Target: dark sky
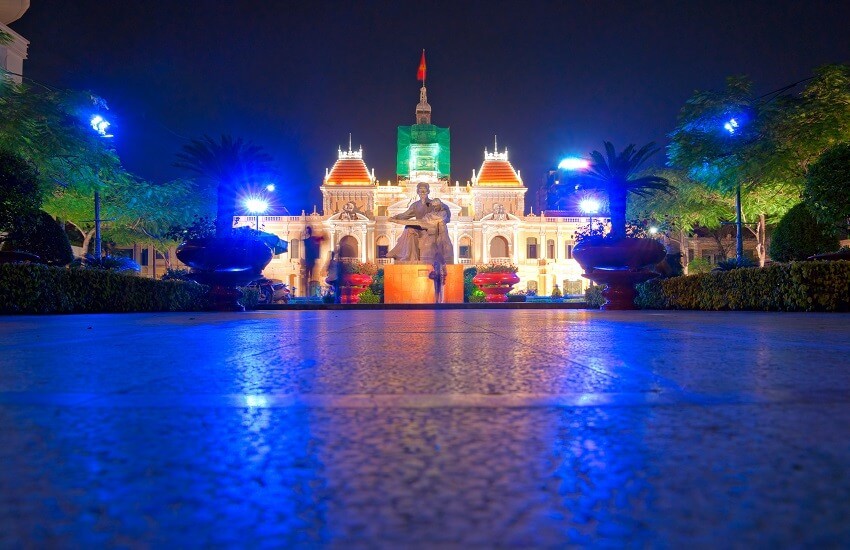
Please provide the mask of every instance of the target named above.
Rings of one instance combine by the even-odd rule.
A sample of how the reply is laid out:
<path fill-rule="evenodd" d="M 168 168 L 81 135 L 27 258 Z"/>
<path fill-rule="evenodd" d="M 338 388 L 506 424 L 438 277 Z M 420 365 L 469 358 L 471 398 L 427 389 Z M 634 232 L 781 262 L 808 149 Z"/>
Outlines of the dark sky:
<path fill-rule="evenodd" d="M 728 75 L 749 74 L 763 93 L 809 76 L 814 66 L 850 62 L 850 3 L 845 1 L 749 2 L 744 1 L 606 2 L 278 2 L 271 0 L 51 0 L 33 0 L 30 10 L 11 27 L 31 41 L 25 76 L 50 84 L 93 91 L 108 101 L 115 124 L 116 145 L 128 169 L 158 181 L 182 175 L 170 165 L 186 138 L 229 133 L 263 146 L 274 156 L 281 171 L 281 198 L 294 213 L 320 203 L 319 187 L 326 168 L 334 163 L 338 146 L 347 146 L 349 131 L 382 182 L 395 177 L 396 126 L 413 123 L 419 85 L 415 78 L 421 49 L 427 49 L 429 99 L 435 124 L 452 128 L 452 179 L 465 182 L 481 164 L 484 146 L 491 149 L 495 133 L 529 187 L 536 188 L 546 170 L 567 154 L 585 154 L 610 139 L 617 147 L 654 141 L 664 144 L 680 107 L 695 89 L 720 88 Z"/>

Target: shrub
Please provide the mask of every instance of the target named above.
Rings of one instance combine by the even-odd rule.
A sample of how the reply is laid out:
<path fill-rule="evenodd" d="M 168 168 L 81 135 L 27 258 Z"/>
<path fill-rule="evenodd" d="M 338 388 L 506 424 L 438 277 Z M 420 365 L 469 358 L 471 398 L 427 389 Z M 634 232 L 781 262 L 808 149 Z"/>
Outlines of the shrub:
<path fill-rule="evenodd" d="M 141 268 L 138 263 L 129 258 L 121 256 L 103 256 L 99 258 L 91 254 L 86 254 L 83 259 L 78 259 L 71 263 L 71 267 L 119 272 L 140 272 Z"/>
<path fill-rule="evenodd" d="M 804 200 L 814 217 L 824 224 L 832 226 L 836 225 L 846 228 L 847 221 L 850 217 L 850 187 L 848 183 L 850 179 L 850 143 L 845 142 L 837 145 L 824 152 L 808 170 L 803 192 Z"/>
<path fill-rule="evenodd" d="M 482 303 L 486 301 L 486 296 L 482 290 L 476 288 L 469 297 L 468 302 L 471 303 Z"/>
<path fill-rule="evenodd" d="M 184 269 L 167 268 L 165 273 L 160 280 L 169 281 L 167 280 L 188 281 L 193 281 L 189 276 L 191 270 Z"/>
<path fill-rule="evenodd" d="M 37 212 L 41 204 L 42 197 L 38 181 L 39 174 L 34 165 L 16 153 L 0 148 L 0 233 L 10 232 L 19 226 L 21 220 L 29 217 Z"/>
<path fill-rule="evenodd" d="M 804 203 L 800 203 L 789 210 L 777 225 L 771 236 L 770 255 L 773 260 L 782 262 L 805 259 L 814 254 L 836 250 L 840 244 L 835 232 L 835 228 L 818 222 Z"/>
<path fill-rule="evenodd" d="M 563 297 L 563 295 L 558 285 L 556 284 L 555 284 L 551 294 L 551 298 L 555 298 L 559 299 Z"/>
<path fill-rule="evenodd" d="M 737 258 L 732 258 L 720 261 L 711 270 L 712 272 L 729 271 L 736 269 L 758 267 L 753 261 L 743 256 L 739 261 Z"/>
<path fill-rule="evenodd" d="M 45 264 L 66 266 L 74 260 L 70 240 L 61 225 L 48 213 L 40 211 L 18 221 L 10 232 L 3 244 L 3 250 L 28 252 L 37 255 Z"/>
<path fill-rule="evenodd" d="M 707 273 L 711 271 L 712 267 L 711 262 L 704 258 L 695 258 L 688 263 L 688 273 L 691 275 L 696 274 Z"/>
<path fill-rule="evenodd" d="M 381 303 L 380 297 L 373 292 L 369 287 L 359 295 L 359 304 L 377 304 Z"/>
<path fill-rule="evenodd" d="M 735 310 L 790 311 L 850 311 L 850 261 L 834 261 L 826 262 L 812 261 L 774 264 L 764 268 L 746 269 L 686 276 L 661 280 L 657 279 L 637 286 L 636 304 L 641 308 L 655 309 Z"/>
<path fill-rule="evenodd" d="M 383 303 L 384 299 L 384 269 L 380 267 L 377 271 L 370 286 L 369 285 L 369 290 L 377 297 L 378 301 L 373 303 Z"/>
<path fill-rule="evenodd" d="M 473 279 L 477 274 L 477 269 L 474 267 L 464 269 L 463 273 L 464 279 L 464 302 L 471 302 L 470 298 L 475 291 L 480 291 L 475 283 L 474 285 Z"/>
<path fill-rule="evenodd" d="M 376 275 L 378 270 L 376 265 L 372 263 L 366 263 L 358 261 L 347 261 L 345 262 L 341 262 L 341 269 L 343 274 L 360 274 L 372 276 Z"/>
<path fill-rule="evenodd" d="M 589 309 L 599 309 L 607 301 L 602 295 L 603 285 L 590 285 L 585 292 L 585 300 Z"/>
<path fill-rule="evenodd" d="M 84 313 L 107 312 L 180 311 L 193 311 L 202 310 L 207 306 L 206 294 L 208 287 L 196 284 L 174 281 L 161 281 L 94 269 L 87 270 L 71 269 L 33 264 L 1 264 L 0 269 L 0 313 Z"/>
<path fill-rule="evenodd" d="M 240 287 L 239 289 L 243 294 L 239 301 L 246 309 L 255 309 L 259 302 L 259 289 L 255 287 L 254 288 L 248 287 Z"/>
<path fill-rule="evenodd" d="M 480 265 L 476 266 L 476 273 L 516 273 L 518 270 L 517 266 L 510 264 L 498 264 L 490 263 L 488 264 Z"/>

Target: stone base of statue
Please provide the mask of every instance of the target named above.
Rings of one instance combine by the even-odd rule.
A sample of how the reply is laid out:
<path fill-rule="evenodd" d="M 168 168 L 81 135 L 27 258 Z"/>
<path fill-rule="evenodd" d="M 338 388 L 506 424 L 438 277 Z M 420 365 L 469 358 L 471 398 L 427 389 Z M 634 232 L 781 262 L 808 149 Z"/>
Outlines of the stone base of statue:
<path fill-rule="evenodd" d="M 435 285 L 431 276 L 433 269 L 431 265 L 425 264 L 388 264 L 383 266 L 384 272 L 384 304 L 435 304 Z M 445 266 L 446 272 L 442 303 L 463 303 L 463 272 L 464 266 L 460 264 L 450 264 Z"/>

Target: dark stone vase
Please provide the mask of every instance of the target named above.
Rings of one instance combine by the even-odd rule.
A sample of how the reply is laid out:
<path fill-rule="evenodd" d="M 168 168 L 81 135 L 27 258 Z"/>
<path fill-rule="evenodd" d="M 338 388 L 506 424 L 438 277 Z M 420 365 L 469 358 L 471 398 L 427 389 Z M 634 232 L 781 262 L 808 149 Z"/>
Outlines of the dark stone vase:
<path fill-rule="evenodd" d="M 601 309 L 612 310 L 625 310 L 636 309 L 634 301 L 636 293 L 633 286 L 659 276 L 651 269 L 666 257 L 665 246 L 653 239 L 626 238 L 615 240 L 600 238 L 588 238 L 576 245 L 573 252 L 574 257 L 585 270 L 583 276 L 600 285 L 605 285 L 602 294 L 607 300 Z"/>
<path fill-rule="evenodd" d="M 262 241 L 258 239 L 209 237 L 211 238 L 191 239 L 181 244 L 177 249 L 176 255 L 180 261 L 191 267 L 190 277 L 198 283 L 210 286 L 211 309 L 218 311 L 244 311 L 244 307 L 239 301 L 243 294 L 238 288 L 262 277 L 262 271 L 272 258 L 272 250 Z"/>

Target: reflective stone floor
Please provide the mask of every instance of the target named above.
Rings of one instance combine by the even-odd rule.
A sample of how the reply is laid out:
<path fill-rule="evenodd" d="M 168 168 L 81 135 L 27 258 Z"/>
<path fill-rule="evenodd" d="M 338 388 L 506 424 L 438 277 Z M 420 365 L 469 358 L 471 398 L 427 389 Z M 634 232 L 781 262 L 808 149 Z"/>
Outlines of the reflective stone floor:
<path fill-rule="evenodd" d="M 850 532 L 850 315 L 806 314 L 512 310 L 393 311 L 271 311 L 242 314 L 161 314 L 0 317 L 0 547 L 255 547 L 422 548 L 611 546 L 692 547 L 848 547 Z"/>

